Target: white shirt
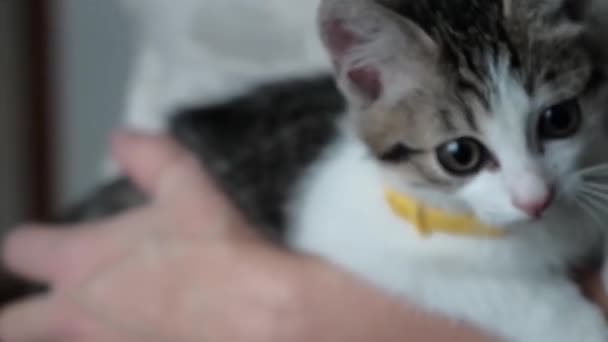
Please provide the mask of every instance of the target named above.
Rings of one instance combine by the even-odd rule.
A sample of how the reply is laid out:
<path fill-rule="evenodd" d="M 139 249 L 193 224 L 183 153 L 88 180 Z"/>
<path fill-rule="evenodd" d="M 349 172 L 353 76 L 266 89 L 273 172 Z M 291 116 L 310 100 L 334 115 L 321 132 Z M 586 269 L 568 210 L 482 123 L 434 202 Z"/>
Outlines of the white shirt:
<path fill-rule="evenodd" d="M 167 117 L 175 108 L 185 105 L 213 102 L 234 94 L 262 81 L 300 75 L 329 69 L 329 61 L 318 38 L 316 26 L 316 10 L 319 0 L 126 0 L 121 0 L 135 20 L 139 32 L 140 46 L 131 77 L 125 111 L 127 126 L 152 131 L 162 131 Z"/>

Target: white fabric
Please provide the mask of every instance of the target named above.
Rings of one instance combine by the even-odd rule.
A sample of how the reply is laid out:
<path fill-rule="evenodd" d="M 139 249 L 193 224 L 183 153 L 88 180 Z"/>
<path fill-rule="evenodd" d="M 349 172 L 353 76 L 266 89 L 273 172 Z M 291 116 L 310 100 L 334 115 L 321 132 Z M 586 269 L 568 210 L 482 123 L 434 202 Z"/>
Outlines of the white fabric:
<path fill-rule="evenodd" d="M 126 111 L 126 122 L 128 126 L 151 131 L 162 131 L 167 115 L 177 107 L 187 104 L 213 102 L 261 81 L 328 70 L 329 63 L 319 41 L 315 24 L 316 9 L 320 0 L 121 0 L 134 19 L 140 38 L 140 47 L 131 78 Z"/>

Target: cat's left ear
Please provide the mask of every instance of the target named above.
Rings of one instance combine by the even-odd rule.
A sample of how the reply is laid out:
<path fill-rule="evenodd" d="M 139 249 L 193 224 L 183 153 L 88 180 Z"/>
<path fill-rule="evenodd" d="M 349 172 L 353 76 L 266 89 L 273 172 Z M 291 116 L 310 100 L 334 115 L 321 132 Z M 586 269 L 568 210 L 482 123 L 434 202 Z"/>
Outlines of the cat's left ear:
<path fill-rule="evenodd" d="M 417 85 L 417 76 L 429 72 L 437 63 L 439 48 L 430 36 L 421 28 L 413 22 L 395 13 L 374 0 L 322 0 L 319 12 L 319 25 L 323 42 L 333 62 L 339 86 L 351 104 L 364 107 L 374 103 L 382 98 L 394 88 L 404 89 L 408 87 L 404 80 Z M 387 84 L 391 84 L 390 90 Z"/>

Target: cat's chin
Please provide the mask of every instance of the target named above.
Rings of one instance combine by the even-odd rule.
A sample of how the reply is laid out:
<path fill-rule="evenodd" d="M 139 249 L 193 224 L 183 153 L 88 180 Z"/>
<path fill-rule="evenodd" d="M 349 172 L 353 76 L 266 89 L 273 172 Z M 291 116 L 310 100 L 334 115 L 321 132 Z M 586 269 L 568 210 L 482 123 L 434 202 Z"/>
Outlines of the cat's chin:
<path fill-rule="evenodd" d="M 545 226 L 542 219 L 535 219 L 533 220 L 531 219 L 526 221 L 522 221 L 508 225 L 503 228 L 506 232 L 511 233 L 529 232 L 530 231 L 542 229 Z"/>
<path fill-rule="evenodd" d="M 543 218 L 535 219 L 522 215 L 519 217 L 500 217 L 500 215 L 495 215 L 492 217 L 479 217 L 480 221 L 487 225 L 494 227 L 497 229 L 507 232 L 515 232 L 525 230 L 535 229 L 542 225 Z"/>
<path fill-rule="evenodd" d="M 536 230 L 547 229 L 551 224 L 550 222 L 554 221 L 554 217 L 549 213 L 548 213 L 539 218 L 535 218 L 523 216 L 520 218 L 508 220 L 505 220 L 501 222 L 497 220 L 484 220 L 483 223 L 490 225 L 506 232 L 507 233 L 516 233 L 527 232 Z"/>

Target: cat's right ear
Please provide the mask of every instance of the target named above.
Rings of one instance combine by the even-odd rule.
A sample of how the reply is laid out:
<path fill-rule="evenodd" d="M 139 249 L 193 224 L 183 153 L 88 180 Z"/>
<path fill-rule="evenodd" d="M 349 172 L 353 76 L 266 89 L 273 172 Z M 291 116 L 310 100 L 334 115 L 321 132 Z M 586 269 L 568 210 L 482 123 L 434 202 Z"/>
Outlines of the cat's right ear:
<path fill-rule="evenodd" d="M 372 0 L 323 0 L 319 12 L 319 22 L 322 40 L 332 60 L 340 87 L 351 102 L 363 107 L 368 106 L 386 95 L 387 89 L 385 85 L 394 77 L 407 78 L 407 73 L 426 68 L 425 64 L 431 63 L 438 57 L 438 48 L 433 40 L 420 27 Z M 416 78 L 410 77 L 412 81 Z"/>

